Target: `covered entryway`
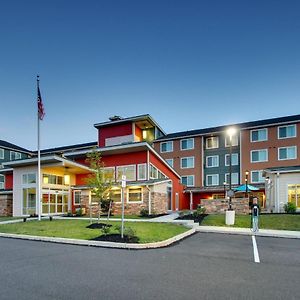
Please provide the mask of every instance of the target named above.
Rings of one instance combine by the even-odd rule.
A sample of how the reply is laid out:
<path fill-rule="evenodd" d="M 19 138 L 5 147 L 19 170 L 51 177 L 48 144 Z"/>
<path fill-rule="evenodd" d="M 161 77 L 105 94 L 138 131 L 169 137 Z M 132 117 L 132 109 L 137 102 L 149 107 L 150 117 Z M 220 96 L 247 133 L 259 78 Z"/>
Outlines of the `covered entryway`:
<path fill-rule="evenodd" d="M 69 202 L 70 204 L 69 197 L 69 191 L 63 190 L 59 190 L 43 189 L 42 192 L 42 215 L 59 214 L 63 214 L 67 213 L 70 209 Z"/>

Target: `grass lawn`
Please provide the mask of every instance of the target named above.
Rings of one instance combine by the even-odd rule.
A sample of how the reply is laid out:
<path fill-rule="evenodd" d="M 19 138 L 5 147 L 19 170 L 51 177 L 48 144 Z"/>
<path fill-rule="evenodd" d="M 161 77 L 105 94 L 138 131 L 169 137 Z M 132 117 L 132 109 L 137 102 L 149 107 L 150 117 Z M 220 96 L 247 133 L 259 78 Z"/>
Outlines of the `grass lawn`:
<path fill-rule="evenodd" d="M 12 220 L 16 220 L 21 218 L 15 217 L 3 217 L 1 216 L 0 218 L 0 222 L 5 221 Z"/>
<path fill-rule="evenodd" d="M 38 236 L 59 237 L 89 240 L 102 235 L 101 229 L 90 229 L 85 227 L 90 224 L 88 220 L 52 220 L 54 221 L 45 220 L 41 221 L 33 221 L 22 223 L 0 225 L 0 232 L 5 233 L 10 233 L 30 235 Z M 142 222 L 134 223 L 133 222 L 127 223 L 125 221 L 125 227 L 131 227 L 136 233 L 136 235 L 139 239 L 139 243 L 144 243 L 161 241 L 182 233 L 190 229 L 181 225 L 158 223 L 146 223 Z M 119 233 L 116 228 L 116 226 L 120 226 L 122 222 L 108 222 L 112 225 L 110 233 Z"/>
<path fill-rule="evenodd" d="M 286 230 L 300 231 L 300 215 L 277 214 L 271 214 L 267 215 L 260 215 L 259 222 L 259 228 L 265 229 L 269 229 Z M 225 215 L 208 215 L 203 221 L 200 225 L 215 226 L 225 226 Z M 249 228 L 251 223 L 251 219 L 250 215 L 236 215 L 235 220 L 235 224 L 233 227 Z"/>

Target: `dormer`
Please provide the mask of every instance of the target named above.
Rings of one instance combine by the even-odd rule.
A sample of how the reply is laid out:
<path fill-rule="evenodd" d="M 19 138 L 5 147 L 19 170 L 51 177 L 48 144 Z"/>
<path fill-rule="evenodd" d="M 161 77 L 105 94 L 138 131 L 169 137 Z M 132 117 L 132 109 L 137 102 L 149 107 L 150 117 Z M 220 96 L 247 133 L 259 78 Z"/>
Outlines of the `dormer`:
<path fill-rule="evenodd" d="M 154 120 L 151 116 L 147 114 L 148 115 L 134 116 L 136 117 L 123 118 L 119 116 L 114 116 L 109 118 L 110 121 L 96 124 L 93 126 L 98 129 L 98 143 L 99 147 L 103 147 L 145 141 L 152 145 L 153 140 L 165 135 L 165 133 Z"/>

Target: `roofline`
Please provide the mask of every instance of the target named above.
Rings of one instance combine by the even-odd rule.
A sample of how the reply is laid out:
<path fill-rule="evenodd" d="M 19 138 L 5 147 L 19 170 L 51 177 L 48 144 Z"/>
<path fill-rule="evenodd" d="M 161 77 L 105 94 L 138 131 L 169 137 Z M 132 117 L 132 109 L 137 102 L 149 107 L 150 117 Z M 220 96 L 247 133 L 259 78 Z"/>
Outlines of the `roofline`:
<path fill-rule="evenodd" d="M 145 147 L 157 156 L 168 168 L 169 169 L 180 179 L 181 177 L 160 155 L 156 152 L 154 148 L 150 146 L 147 142 L 136 142 L 134 143 L 127 144 L 121 145 L 117 145 L 99 148 L 98 146 L 96 149 L 97 151 L 102 152 L 108 151 L 111 150 L 116 150 L 130 148 L 141 147 Z M 64 154 L 65 156 L 78 155 L 90 153 L 95 150 L 93 149 L 89 149 L 87 150 L 82 150 L 74 152 Z"/>
<path fill-rule="evenodd" d="M 12 151 L 10 150 L 20 152 L 27 154 L 33 155 L 34 151 L 32 151 L 25 149 L 21 147 L 17 148 L 8 147 L 0 144 L 0 148 L 2 148 L 3 150 L 3 148 Z"/>
<path fill-rule="evenodd" d="M 94 124 L 94 127 L 98 129 L 100 127 L 104 127 L 112 125 L 119 124 L 126 122 L 133 121 L 138 121 L 146 118 L 150 119 L 150 120 L 163 134 L 167 134 L 165 132 L 160 126 L 153 118 L 150 114 L 143 114 L 145 115 L 141 115 L 125 118 L 123 118 L 119 120 L 112 121 L 108 121 Z"/>
<path fill-rule="evenodd" d="M 296 173 L 300 172 L 300 166 L 299 168 L 291 170 L 273 170 L 265 169 L 264 171 L 267 173 L 273 174 L 280 173 L 291 173 L 296 172 Z"/>
<path fill-rule="evenodd" d="M 82 148 L 82 149 L 90 147 L 93 148 L 91 147 L 97 146 L 98 142 L 96 141 L 94 142 L 92 142 L 80 144 L 76 144 L 68 146 L 63 146 L 54 148 L 50 148 L 41 150 L 41 154 L 46 154 L 56 152 L 72 151 L 72 149 L 78 149 Z M 37 151 L 34 151 L 34 154 L 37 154 Z"/>
<path fill-rule="evenodd" d="M 195 137 L 200 136 L 204 136 L 218 133 L 223 132 L 229 127 L 236 127 L 240 129 L 241 130 L 247 130 L 257 128 L 261 128 L 274 126 L 288 124 L 300 121 L 300 115 L 292 115 L 290 116 L 273 118 L 269 119 L 263 119 L 255 121 L 249 121 L 241 123 L 229 124 L 212 127 L 205 128 L 201 129 L 197 129 L 191 130 L 189 131 L 199 131 L 198 133 L 194 133 L 188 134 L 188 130 L 185 135 L 180 136 L 170 137 L 162 137 L 155 140 L 154 139 L 154 143 L 162 141 L 173 140 L 187 138 Z M 269 121 L 267 120 L 271 121 L 273 120 L 274 122 L 267 124 L 258 125 L 246 126 L 242 126 L 250 123 L 254 123 L 262 121 Z M 298 117 L 298 120 L 288 120 L 280 122 L 276 122 L 275 120 L 277 120 L 281 118 L 291 118 L 293 117 Z M 184 133 L 186 132 L 182 131 L 180 132 L 175 132 L 167 135 Z M 218 129 L 216 130 L 208 131 L 211 129 Z M 201 132 L 201 131 L 205 131 L 206 132 Z"/>

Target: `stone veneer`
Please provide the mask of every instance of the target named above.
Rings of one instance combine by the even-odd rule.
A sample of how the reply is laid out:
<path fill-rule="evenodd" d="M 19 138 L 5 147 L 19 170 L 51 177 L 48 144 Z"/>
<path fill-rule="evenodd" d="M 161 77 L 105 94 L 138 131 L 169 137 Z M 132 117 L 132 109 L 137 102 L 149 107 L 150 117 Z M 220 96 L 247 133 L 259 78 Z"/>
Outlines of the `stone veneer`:
<path fill-rule="evenodd" d="M 141 209 L 145 209 L 149 210 L 149 193 L 147 188 L 143 186 L 143 201 L 139 202 L 127 202 L 127 194 L 125 191 L 125 209 L 124 213 L 128 215 L 136 215 L 140 214 Z M 155 192 L 154 193 L 151 188 L 151 214 L 160 214 L 167 213 L 167 193 Z M 90 212 L 89 203 L 89 195 L 84 193 L 81 197 L 81 207 L 86 209 L 84 210 L 88 216 Z M 118 215 L 122 214 L 122 206 L 121 202 L 113 203 L 113 208 L 112 213 Z M 95 215 L 98 213 L 98 206 L 93 204 L 92 209 L 92 214 Z"/>
<path fill-rule="evenodd" d="M 1 194 L 0 197 L 0 216 L 12 216 L 12 203 L 13 195 L 11 194 Z"/>
<path fill-rule="evenodd" d="M 227 199 L 221 198 L 223 199 L 201 199 L 201 205 L 206 208 L 206 213 L 211 214 L 225 214 L 225 211 L 228 210 L 228 206 L 229 200 Z M 237 214 L 248 214 L 249 212 L 249 199 L 247 198 L 232 198 L 232 209 L 235 210 Z"/>

